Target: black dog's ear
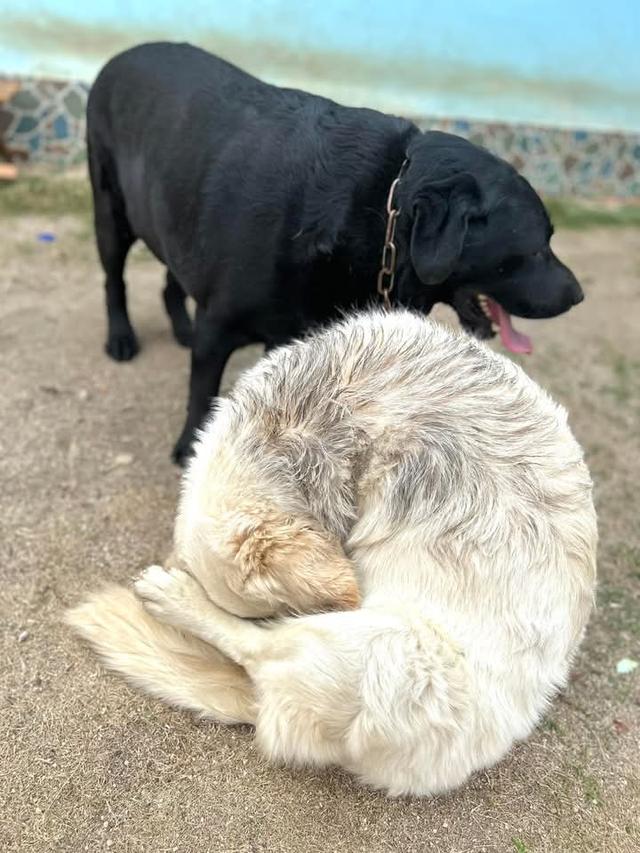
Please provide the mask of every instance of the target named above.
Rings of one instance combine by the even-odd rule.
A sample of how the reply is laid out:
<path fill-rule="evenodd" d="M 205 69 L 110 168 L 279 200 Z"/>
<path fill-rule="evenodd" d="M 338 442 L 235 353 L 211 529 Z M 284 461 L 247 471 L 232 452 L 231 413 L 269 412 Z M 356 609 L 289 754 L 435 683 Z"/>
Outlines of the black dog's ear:
<path fill-rule="evenodd" d="M 455 176 L 431 183 L 418 190 L 413 199 L 413 222 L 410 245 L 411 261 L 420 281 L 428 285 L 438 285 L 450 276 L 461 256 L 470 217 L 480 212 L 480 190 L 474 177 L 466 172 Z"/>

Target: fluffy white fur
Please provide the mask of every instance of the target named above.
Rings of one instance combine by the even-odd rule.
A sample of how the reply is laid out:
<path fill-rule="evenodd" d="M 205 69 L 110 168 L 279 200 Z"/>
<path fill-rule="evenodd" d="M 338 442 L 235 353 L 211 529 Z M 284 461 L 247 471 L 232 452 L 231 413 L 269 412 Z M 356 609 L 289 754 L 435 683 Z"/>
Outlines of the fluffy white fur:
<path fill-rule="evenodd" d="M 466 336 L 458 336 L 410 312 L 360 314 L 292 346 L 275 351 L 244 375 L 204 430 L 185 478 L 169 570 L 151 566 L 135 584 L 135 592 L 111 587 L 69 613 L 68 619 L 113 668 L 150 693 L 221 720 L 254 723 L 259 745 L 271 759 L 319 766 L 337 763 L 390 794 L 435 794 L 462 784 L 474 771 L 492 765 L 535 726 L 552 696 L 563 685 L 592 607 L 597 533 L 590 478 L 563 411 L 519 367 Z M 268 622 L 240 617 L 278 616 Z"/>

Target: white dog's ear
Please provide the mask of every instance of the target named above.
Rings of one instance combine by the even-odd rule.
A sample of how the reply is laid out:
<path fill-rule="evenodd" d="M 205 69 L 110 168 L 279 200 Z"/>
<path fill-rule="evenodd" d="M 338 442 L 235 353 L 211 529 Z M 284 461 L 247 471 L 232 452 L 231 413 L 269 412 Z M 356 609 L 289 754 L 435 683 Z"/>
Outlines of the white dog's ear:
<path fill-rule="evenodd" d="M 338 540 L 319 528 L 311 520 L 282 516 L 263 520 L 248 529 L 241 540 L 236 540 L 238 547 L 234 562 L 239 564 L 240 571 L 227 577 L 230 587 L 239 594 L 274 602 L 294 612 L 306 613 L 357 608 L 360 598 L 353 565 L 344 552 Z"/>

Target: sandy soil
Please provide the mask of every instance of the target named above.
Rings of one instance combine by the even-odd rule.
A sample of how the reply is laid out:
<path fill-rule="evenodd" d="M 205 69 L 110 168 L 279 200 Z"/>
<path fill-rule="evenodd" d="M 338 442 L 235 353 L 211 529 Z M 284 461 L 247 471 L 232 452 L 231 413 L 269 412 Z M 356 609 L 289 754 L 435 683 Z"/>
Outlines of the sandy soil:
<path fill-rule="evenodd" d="M 49 220 L 28 216 L 2 221 L 0 245 L 0 611 L 1 620 L 0 775 L 1 848 L 6 851 L 332 851 L 440 851 L 444 853 L 598 851 L 609 853 L 640 850 L 640 785 L 638 773 L 640 721 L 640 671 L 618 676 L 615 664 L 624 657 L 640 659 L 640 528 L 638 503 L 640 392 L 640 230 L 605 230 L 557 234 L 555 246 L 581 276 L 587 295 L 585 303 L 565 318 L 519 325 L 535 335 L 536 353 L 526 360 L 527 369 L 569 407 L 573 428 L 585 446 L 596 483 L 601 526 L 599 605 L 569 687 L 535 734 L 492 771 L 478 775 L 463 791 L 433 800 L 392 800 L 360 788 L 346 774 L 293 771 L 268 767 L 254 748 L 250 731 L 201 722 L 131 691 L 121 680 L 107 674 L 60 622 L 61 610 L 106 578 L 124 580 L 163 556 L 169 545 L 179 475 L 167 458 L 183 417 L 189 354 L 172 342 L 160 300 L 161 270 L 144 252 L 136 252 L 129 269 L 132 314 L 144 349 L 133 363 L 118 366 L 102 354 L 104 323 L 100 274 L 85 221 L 70 216 Z M 257 349 L 237 353 L 227 374 L 227 383 L 257 356 Z M 54 228 L 58 238 L 52 245 L 36 242 L 37 232 Z"/>

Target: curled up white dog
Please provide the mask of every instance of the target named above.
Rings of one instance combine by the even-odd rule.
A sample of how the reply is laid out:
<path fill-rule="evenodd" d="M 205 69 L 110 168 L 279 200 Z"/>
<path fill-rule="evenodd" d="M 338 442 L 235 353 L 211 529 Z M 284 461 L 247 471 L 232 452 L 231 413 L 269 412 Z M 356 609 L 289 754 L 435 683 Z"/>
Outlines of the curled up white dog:
<path fill-rule="evenodd" d="M 276 350 L 243 376 L 204 429 L 185 477 L 175 532 L 175 558 L 145 571 L 132 590 L 110 586 L 67 614 L 69 623 L 94 646 L 105 662 L 142 689 L 173 704 L 222 721 L 255 724 L 259 746 L 272 760 L 317 766 L 340 765 L 391 795 L 440 793 L 464 783 L 473 772 L 493 764 L 530 733 L 565 680 L 593 605 L 597 533 L 590 477 L 563 411 L 516 365 L 464 335 L 456 335 L 412 313 L 362 313 L 292 346 Z"/>

